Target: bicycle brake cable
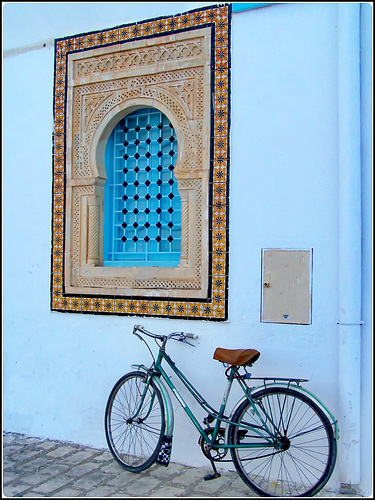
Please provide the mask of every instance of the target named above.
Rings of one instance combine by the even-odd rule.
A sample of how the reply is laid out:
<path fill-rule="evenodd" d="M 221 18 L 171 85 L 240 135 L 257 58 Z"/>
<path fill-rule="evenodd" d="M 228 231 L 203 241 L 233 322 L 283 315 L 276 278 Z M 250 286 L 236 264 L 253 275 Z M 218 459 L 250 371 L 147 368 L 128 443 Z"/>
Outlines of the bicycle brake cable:
<path fill-rule="evenodd" d="M 142 336 L 137 333 L 134 333 L 134 335 L 136 335 L 139 339 L 145 343 L 150 353 L 153 360 L 153 365 L 155 365 L 155 362 L 156 364 L 155 358 L 151 349 L 148 344 Z"/>

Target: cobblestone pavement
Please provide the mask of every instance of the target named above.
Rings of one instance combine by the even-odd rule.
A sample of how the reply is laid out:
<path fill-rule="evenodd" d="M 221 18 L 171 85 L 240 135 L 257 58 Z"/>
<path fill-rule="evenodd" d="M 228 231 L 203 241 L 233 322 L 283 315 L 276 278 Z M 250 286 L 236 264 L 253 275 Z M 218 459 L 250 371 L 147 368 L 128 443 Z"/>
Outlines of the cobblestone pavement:
<path fill-rule="evenodd" d="M 73 443 L 42 439 L 14 433 L 3 433 L 3 497 L 156 497 L 247 497 L 256 496 L 242 481 L 235 472 L 223 472 L 220 478 L 205 482 L 203 476 L 211 472 L 211 468 L 194 468 L 171 462 L 168 467 L 154 465 L 140 474 L 131 473 L 122 469 L 113 459 L 109 451 L 81 446 Z M 353 492 L 338 495 L 324 491 L 317 496 L 346 496 L 353 497 Z"/>

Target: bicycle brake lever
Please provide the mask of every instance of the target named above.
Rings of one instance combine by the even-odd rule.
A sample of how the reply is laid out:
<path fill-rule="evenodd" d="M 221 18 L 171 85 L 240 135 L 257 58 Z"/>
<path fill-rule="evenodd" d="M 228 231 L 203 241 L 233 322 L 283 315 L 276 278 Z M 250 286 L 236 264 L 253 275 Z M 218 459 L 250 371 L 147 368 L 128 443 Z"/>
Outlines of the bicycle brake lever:
<path fill-rule="evenodd" d="M 187 335 L 183 332 L 179 332 L 178 334 L 174 334 L 174 335 L 178 335 L 178 337 L 173 339 L 179 342 L 183 342 L 188 344 L 194 347 L 196 347 L 195 346 L 186 340 Z M 173 338 L 172 336 L 171 338 Z"/>
<path fill-rule="evenodd" d="M 195 345 L 187 341 L 186 338 L 195 338 L 197 337 L 192 335 L 194 334 L 190 334 L 182 333 L 183 337 L 181 338 L 181 342 L 182 341 L 193 347 L 195 347 Z"/>

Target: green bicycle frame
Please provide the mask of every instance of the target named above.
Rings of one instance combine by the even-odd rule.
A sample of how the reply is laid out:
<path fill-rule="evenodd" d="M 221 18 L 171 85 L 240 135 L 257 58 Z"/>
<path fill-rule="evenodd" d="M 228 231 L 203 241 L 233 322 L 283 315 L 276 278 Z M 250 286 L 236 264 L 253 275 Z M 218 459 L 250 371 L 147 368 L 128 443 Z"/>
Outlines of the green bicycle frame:
<path fill-rule="evenodd" d="M 245 425 L 244 423 L 238 424 L 232 421 L 224 414 L 237 367 L 232 367 L 228 379 L 227 384 L 219 411 L 217 411 L 205 400 L 188 380 L 164 350 L 160 348 L 157 360 L 153 368 L 146 371 L 148 375 L 145 388 L 140 401 L 140 405 L 135 416 L 137 416 L 142 406 L 149 386 L 152 379 L 161 377 L 174 395 L 195 427 L 205 441 L 211 445 L 213 449 L 248 448 L 258 448 L 273 447 L 278 434 L 277 427 L 272 421 L 271 417 L 262 410 L 266 418 L 263 418 L 253 401 L 244 383 L 238 379 L 242 390 L 252 406 L 254 412 L 258 417 L 262 425 Z M 210 436 L 206 433 L 204 428 L 200 424 L 191 410 L 161 365 L 163 360 L 165 360 L 173 372 L 183 384 L 188 391 L 198 403 L 204 411 L 207 411 L 216 421 L 214 429 Z M 267 442 L 260 443 L 232 444 L 215 444 L 219 432 L 221 421 L 228 425 L 235 425 L 244 429 L 250 430 L 256 433 Z M 276 432 L 272 432 L 267 425 L 265 420 L 271 422 Z"/>

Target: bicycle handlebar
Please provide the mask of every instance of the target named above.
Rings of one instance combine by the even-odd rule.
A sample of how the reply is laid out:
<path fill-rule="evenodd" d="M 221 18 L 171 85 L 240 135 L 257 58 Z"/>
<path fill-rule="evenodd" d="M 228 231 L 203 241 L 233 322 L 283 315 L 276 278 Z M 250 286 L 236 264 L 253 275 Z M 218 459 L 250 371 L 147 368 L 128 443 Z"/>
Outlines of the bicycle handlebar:
<path fill-rule="evenodd" d="M 162 340 L 171 338 L 171 339 L 175 340 L 184 341 L 186 337 L 187 338 L 192 339 L 197 339 L 198 335 L 191 333 L 179 332 L 175 332 L 171 333 L 168 335 L 159 335 L 154 333 L 147 330 L 141 325 L 134 325 L 133 332 L 134 333 L 137 331 L 146 335 L 150 337 Z M 180 338 L 173 338 L 174 336 L 178 336 Z"/>

